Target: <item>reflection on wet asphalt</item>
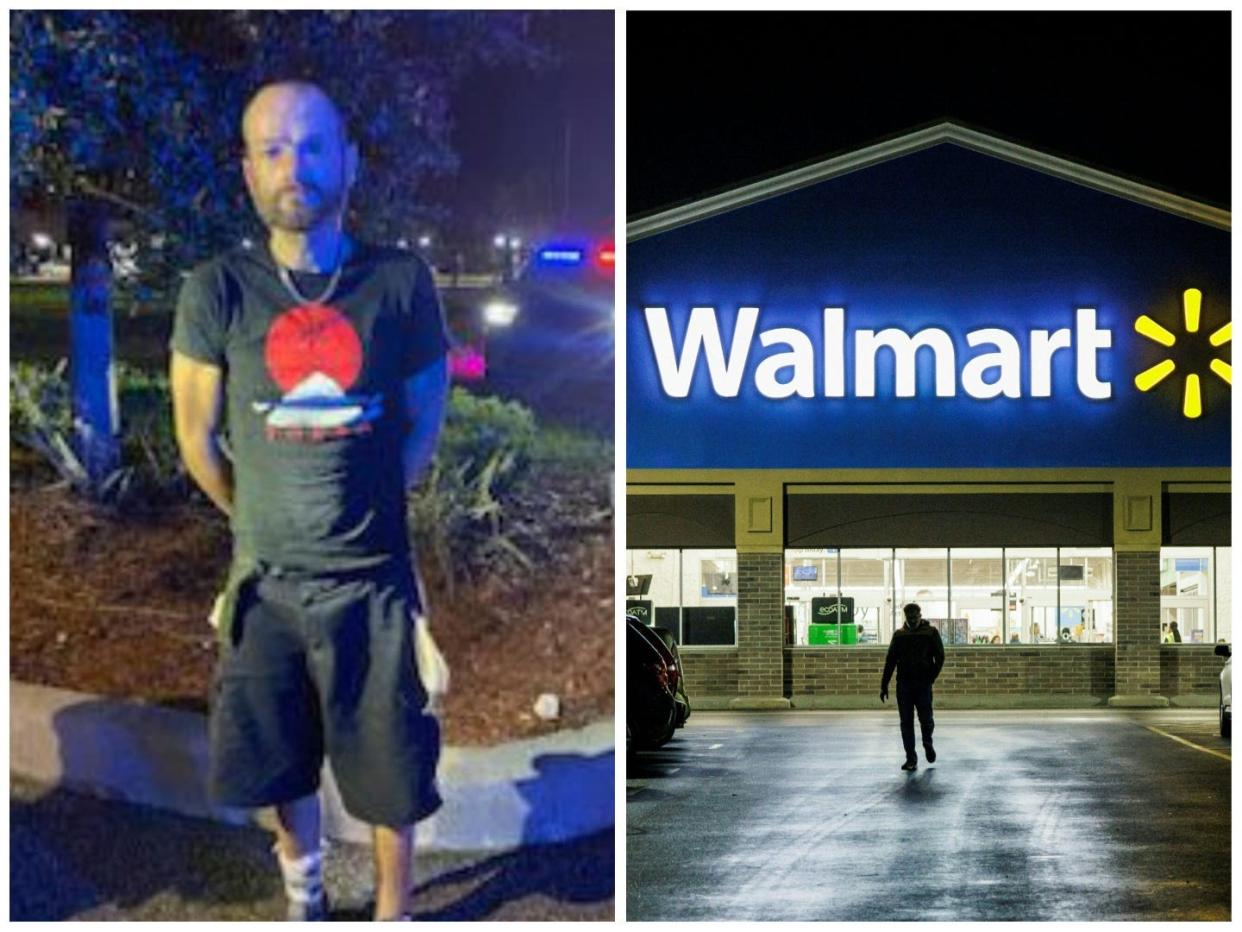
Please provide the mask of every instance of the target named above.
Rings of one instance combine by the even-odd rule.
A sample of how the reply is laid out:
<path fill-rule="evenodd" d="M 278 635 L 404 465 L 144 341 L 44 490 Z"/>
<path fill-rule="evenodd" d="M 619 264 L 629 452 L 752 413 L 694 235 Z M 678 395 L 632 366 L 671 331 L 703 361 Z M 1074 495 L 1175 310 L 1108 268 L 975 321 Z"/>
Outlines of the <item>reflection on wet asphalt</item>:
<path fill-rule="evenodd" d="M 1215 710 L 1025 712 L 937 712 L 937 762 L 906 775 L 896 715 L 876 712 L 697 713 L 662 751 L 639 755 L 627 768 L 627 917 L 631 919 L 981 920 L 1226 919 L 1230 916 L 1230 746 L 1215 734 Z"/>

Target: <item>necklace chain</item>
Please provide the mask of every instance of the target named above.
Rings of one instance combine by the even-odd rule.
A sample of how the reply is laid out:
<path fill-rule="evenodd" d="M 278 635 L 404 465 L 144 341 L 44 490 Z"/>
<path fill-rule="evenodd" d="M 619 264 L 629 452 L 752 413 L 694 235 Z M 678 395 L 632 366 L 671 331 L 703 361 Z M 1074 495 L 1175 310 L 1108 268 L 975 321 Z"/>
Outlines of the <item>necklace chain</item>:
<path fill-rule="evenodd" d="M 327 302 L 336 290 L 343 270 L 342 254 L 343 250 L 343 237 L 338 246 L 336 260 L 336 266 L 324 291 L 316 298 L 308 298 L 301 293 L 294 282 L 290 271 L 280 263 L 276 262 L 279 278 L 291 295 L 301 304 L 323 304 Z"/>

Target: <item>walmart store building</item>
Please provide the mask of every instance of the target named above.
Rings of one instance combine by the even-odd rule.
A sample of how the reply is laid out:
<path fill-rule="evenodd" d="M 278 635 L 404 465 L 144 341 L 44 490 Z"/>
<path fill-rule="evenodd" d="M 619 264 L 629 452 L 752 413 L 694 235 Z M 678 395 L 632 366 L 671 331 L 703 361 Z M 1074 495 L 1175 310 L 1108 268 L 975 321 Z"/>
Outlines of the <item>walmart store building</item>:
<path fill-rule="evenodd" d="M 1230 640 L 1230 217 L 1226 212 L 964 128 L 943 124 L 629 224 L 627 336 L 627 591 L 631 610 L 675 632 L 695 707 L 845 707 L 874 705 L 887 644 L 907 602 L 917 601 L 945 638 L 947 659 L 936 697 L 945 706 L 1216 704 L 1220 661 L 1213 644 Z"/>

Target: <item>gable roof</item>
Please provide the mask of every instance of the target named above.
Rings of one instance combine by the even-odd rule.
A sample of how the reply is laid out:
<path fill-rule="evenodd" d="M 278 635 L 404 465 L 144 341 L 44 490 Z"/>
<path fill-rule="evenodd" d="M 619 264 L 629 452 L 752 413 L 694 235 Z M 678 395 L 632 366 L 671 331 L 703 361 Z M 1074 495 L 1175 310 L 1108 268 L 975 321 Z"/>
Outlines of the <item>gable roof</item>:
<path fill-rule="evenodd" d="M 1166 212 L 1224 230 L 1230 230 L 1232 214 L 1228 211 L 1172 194 L 1138 182 L 1089 167 L 950 122 L 942 122 L 852 152 L 830 158 L 627 223 L 627 241 L 634 241 L 823 181 L 944 143 L 951 143 L 973 151 L 989 155 Z"/>

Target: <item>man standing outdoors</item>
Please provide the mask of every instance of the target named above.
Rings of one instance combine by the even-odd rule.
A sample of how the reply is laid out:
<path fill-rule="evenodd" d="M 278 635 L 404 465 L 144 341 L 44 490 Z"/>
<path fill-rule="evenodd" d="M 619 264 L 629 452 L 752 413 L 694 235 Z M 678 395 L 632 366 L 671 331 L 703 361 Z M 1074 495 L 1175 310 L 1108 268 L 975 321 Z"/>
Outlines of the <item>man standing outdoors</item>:
<path fill-rule="evenodd" d="M 902 739 L 906 755 L 901 770 L 914 771 L 918 764 L 914 736 L 914 713 L 917 708 L 923 745 L 928 763 L 935 763 L 936 755 L 932 741 L 934 726 L 932 704 L 932 686 L 944 664 L 944 648 L 939 632 L 922 618 L 920 605 L 912 603 L 904 605 L 905 625 L 894 633 L 887 654 L 880 691 L 881 701 L 888 699 L 888 684 L 895 668 L 897 672 L 897 699 Z"/>
<path fill-rule="evenodd" d="M 230 520 L 235 549 L 219 623 L 221 654 L 211 694 L 209 791 L 216 803 L 245 808 L 276 806 L 277 850 L 292 919 L 327 919 L 320 848 L 319 773 L 326 753 L 348 812 L 374 827 L 377 920 L 409 916 L 413 825 L 441 806 L 435 780 L 441 737 L 415 664 L 412 628 L 419 601 L 406 523 L 406 493 L 431 463 L 448 393 L 444 326 L 430 270 L 411 253 L 359 243 L 342 229 L 348 195 L 360 162 L 341 114 L 322 89 L 306 82 L 280 82 L 261 87 L 244 110 L 242 170 L 254 207 L 269 232 L 266 242 L 238 247 L 196 268 L 182 287 L 172 339 L 171 379 L 177 440 L 189 474 Z M 230 457 L 224 457 L 218 434 L 226 425 Z"/>

